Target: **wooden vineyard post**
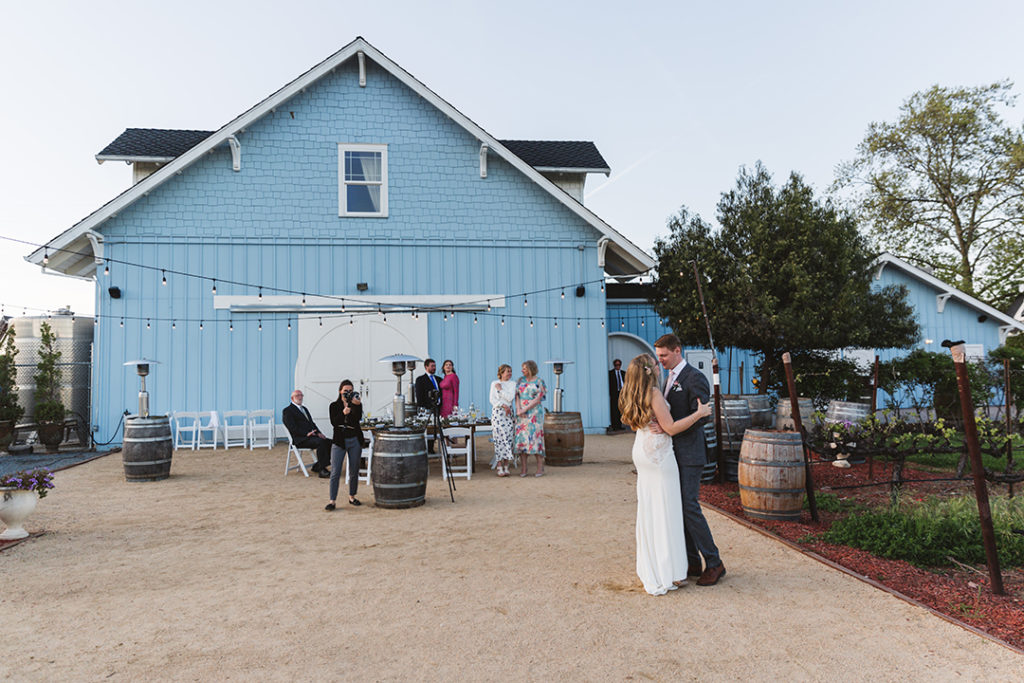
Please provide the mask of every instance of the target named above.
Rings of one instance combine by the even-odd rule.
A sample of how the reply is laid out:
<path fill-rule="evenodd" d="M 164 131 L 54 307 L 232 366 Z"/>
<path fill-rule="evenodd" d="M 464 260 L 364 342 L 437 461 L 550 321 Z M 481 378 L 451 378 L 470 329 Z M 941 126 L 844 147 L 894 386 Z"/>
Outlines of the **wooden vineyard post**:
<path fill-rule="evenodd" d="M 941 345 L 951 349 L 955 368 L 964 424 L 965 438 L 970 459 L 983 540 L 993 593 L 997 595 L 1005 595 L 998 559 L 991 512 L 980 449 L 966 364 L 964 341 L 952 342 L 945 340 Z"/>
<path fill-rule="evenodd" d="M 804 459 L 806 491 L 811 517 L 814 522 L 820 521 L 816 503 L 808 448 L 804 436 L 802 420 L 792 367 L 790 353 L 786 352 L 783 356 L 783 360 L 795 430 L 800 435 Z"/>
<path fill-rule="evenodd" d="M 872 390 L 871 397 L 871 416 L 874 417 L 877 413 L 878 376 L 879 374 L 879 356 L 875 355 L 874 359 L 873 370 Z M 868 467 L 868 480 L 873 482 L 873 472 L 874 468 L 873 455 L 870 451 L 867 455 Z"/>
<path fill-rule="evenodd" d="M 1011 396 L 1010 363 L 1009 359 L 1003 359 L 1004 373 L 1005 420 L 1006 426 L 1006 434 L 1008 438 L 1006 449 L 1007 458 L 1006 473 L 1008 474 L 1012 472 L 1013 458 L 1013 442 L 1009 439 L 1012 427 L 1011 414 L 1010 414 L 1012 405 Z M 1014 494 L 1012 480 L 1008 484 L 1008 495 L 1011 499 Z"/>

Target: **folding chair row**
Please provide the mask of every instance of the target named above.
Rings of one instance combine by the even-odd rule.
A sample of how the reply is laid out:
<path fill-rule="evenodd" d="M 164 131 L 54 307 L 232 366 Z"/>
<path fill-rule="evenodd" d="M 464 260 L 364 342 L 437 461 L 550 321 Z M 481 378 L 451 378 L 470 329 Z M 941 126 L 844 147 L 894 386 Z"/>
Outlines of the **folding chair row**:
<path fill-rule="evenodd" d="M 178 411 L 171 413 L 170 420 L 175 449 L 186 448 L 193 450 L 204 448 L 216 449 L 219 441 L 226 448 L 237 446 L 253 448 L 258 447 L 273 448 L 276 442 L 276 428 L 273 410 L 233 410 L 223 412 L 223 421 L 218 411 L 204 411 L 200 412 Z"/>
<path fill-rule="evenodd" d="M 309 476 L 308 467 L 313 465 L 317 461 L 313 449 L 296 447 L 290 434 L 288 432 L 288 448 L 286 456 L 286 462 L 285 477 L 292 470 L 301 470 L 305 477 Z M 368 485 L 371 483 L 372 454 L 374 442 L 374 436 L 372 432 L 364 429 L 363 434 L 369 445 L 363 449 L 362 461 L 365 461 L 365 469 L 361 465 L 357 474 L 359 481 Z M 346 482 L 348 479 L 348 461 L 346 457 L 344 465 L 346 469 Z M 311 458 L 308 464 L 303 459 L 307 451 Z M 291 464 L 293 458 L 296 464 Z"/>

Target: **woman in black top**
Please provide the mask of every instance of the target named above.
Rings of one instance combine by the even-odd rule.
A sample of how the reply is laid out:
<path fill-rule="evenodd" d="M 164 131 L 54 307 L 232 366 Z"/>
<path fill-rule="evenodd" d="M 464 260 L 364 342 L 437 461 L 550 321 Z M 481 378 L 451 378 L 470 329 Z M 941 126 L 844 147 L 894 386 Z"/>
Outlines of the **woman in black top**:
<path fill-rule="evenodd" d="M 331 452 L 331 472 L 329 485 L 330 499 L 324 510 L 334 510 L 340 482 L 343 460 L 348 456 L 348 496 L 350 505 L 358 506 L 362 504 L 354 497 L 357 491 L 362 447 L 362 432 L 360 426 L 363 412 L 358 393 L 354 392 L 352 382 L 346 379 L 342 381 L 339 387 L 339 399 L 329 405 L 330 422 L 334 427 Z"/>

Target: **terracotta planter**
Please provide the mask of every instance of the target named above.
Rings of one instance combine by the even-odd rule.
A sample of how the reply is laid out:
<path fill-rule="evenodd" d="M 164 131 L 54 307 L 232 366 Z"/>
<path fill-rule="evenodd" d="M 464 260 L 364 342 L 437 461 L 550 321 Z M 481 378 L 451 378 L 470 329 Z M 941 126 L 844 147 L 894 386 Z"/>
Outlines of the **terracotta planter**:
<path fill-rule="evenodd" d="M 59 447 L 63 440 L 64 428 L 63 422 L 41 422 L 38 426 L 38 433 L 39 439 L 46 447 L 47 452 L 54 453 L 58 451 Z"/>
<path fill-rule="evenodd" d="M 6 526 L 6 530 L 0 534 L 0 540 L 15 540 L 27 537 L 28 533 L 24 528 L 24 522 L 35 509 L 38 499 L 38 494 L 34 491 L 6 488 L 2 488 L 0 492 L 0 519 Z"/>

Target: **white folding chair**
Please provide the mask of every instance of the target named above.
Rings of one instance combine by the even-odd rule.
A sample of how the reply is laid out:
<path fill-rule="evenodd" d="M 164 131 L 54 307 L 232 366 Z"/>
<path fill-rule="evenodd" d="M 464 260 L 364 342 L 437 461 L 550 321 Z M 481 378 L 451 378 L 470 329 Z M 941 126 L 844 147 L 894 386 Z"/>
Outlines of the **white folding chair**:
<path fill-rule="evenodd" d="M 247 421 L 249 444 L 250 451 L 258 446 L 270 449 L 275 445 L 276 439 L 276 430 L 274 420 L 274 412 L 271 410 L 255 410 L 248 413 Z"/>
<path fill-rule="evenodd" d="M 370 430 L 363 430 L 363 435 L 368 445 L 362 451 L 362 460 L 365 460 L 365 469 L 360 465 L 358 476 L 359 481 L 369 485 L 371 482 L 371 468 L 372 454 L 374 443 L 374 433 Z M 348 461 L 346 457 L 346 469 Z"/>
<path fill-rule="evenodd" d="M 242 410 L 223 411 L 223 420 L 221 424 L 222 439 L 225 449 L 237 446 L 245 447 L 248 446 L 248 430 L 247 425 L 248 411 Z"/>
<path fill-rule="evenodd" d="M 175 450 L 186 447 L 192 450 L 196 449 L 198 430 L 199 432 L 199 414 L 195 412 L 178 411 L 180 412 L 174 412 L 174 446 Z"/>
<path fill-rule="evenodd" d="M 312 460 L 309 464 L 312 465 L 315 461 L 315 454 L 312 449 L 302 448 L 295 446 L 290 433 L 288 435 L 288 448 L 286 456 L 286 462 L 285 477 L 290 471 L 298 469 L 301 470 L 305 477 L 309 477 L 306 464 L 303 462 L 302 454 L 307 451 L 311 454 Z M 297 465 L 290 465 L 293 456 Z"/>
<path fill-rule="evenodd" d="M 196 449 L 209 448 L 216 450 L 220 431 L 220 425 L 218 413 L 215 411 L 204 411 L 198 413 L 197 429 L 196 434 Z"/>
<path fill-rule="evenodd" d="M 442 457 L 442 477 L 465 477 L 468 481 L 472 476 L 474 455 L 473 450 L 472 431 L 468 428 L 456 427 L 442 429 L 451 466 L 450 470 Z M 461 465 L 457 464 L 456 460 L 461 457 L 465 458 L 465 463 Z M 459 445 L 452 442 L 465 439 L 464 445 Z"/>

